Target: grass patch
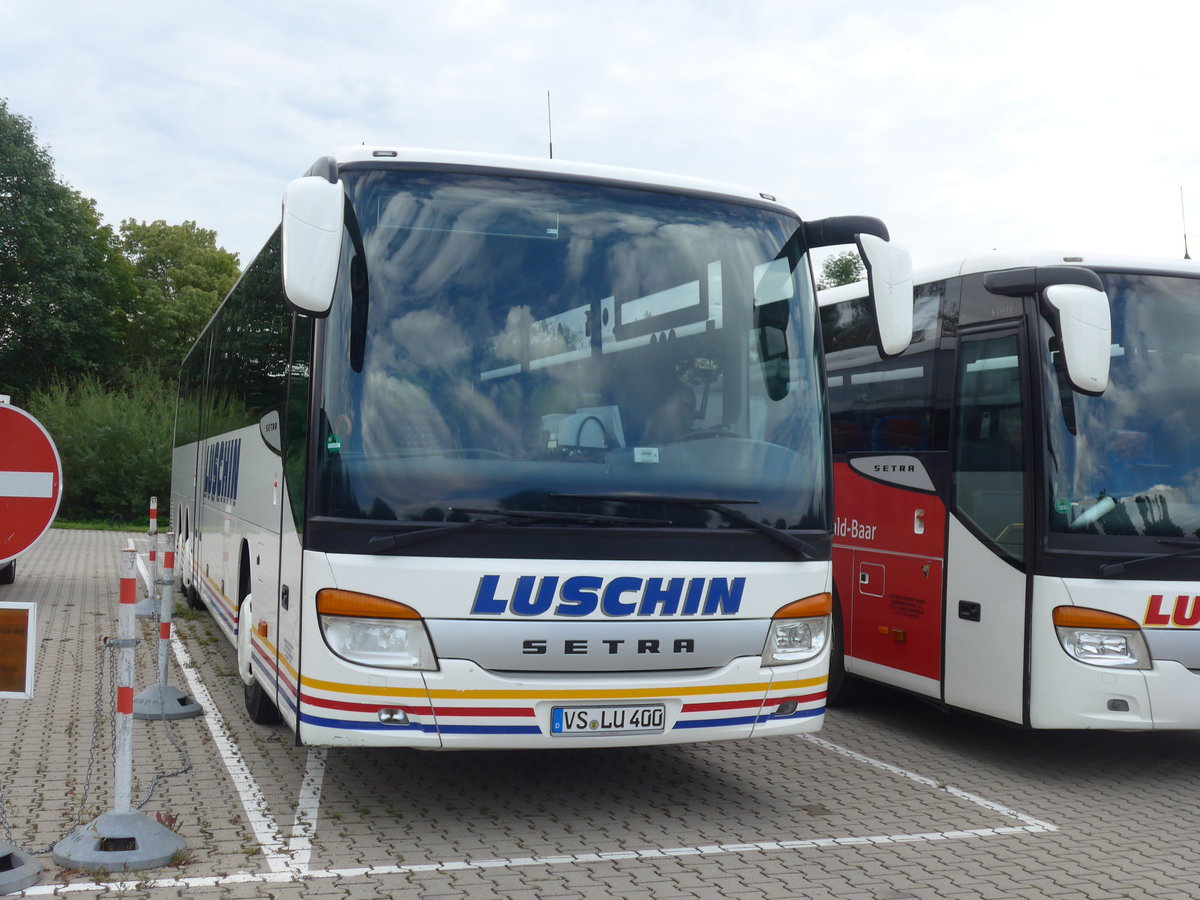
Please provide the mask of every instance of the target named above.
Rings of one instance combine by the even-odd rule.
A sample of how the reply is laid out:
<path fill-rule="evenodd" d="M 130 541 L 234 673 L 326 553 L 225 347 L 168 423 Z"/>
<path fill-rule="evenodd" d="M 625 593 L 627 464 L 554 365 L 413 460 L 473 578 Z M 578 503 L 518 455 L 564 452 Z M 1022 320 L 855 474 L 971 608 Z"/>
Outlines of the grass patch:
<path fill-rule="evenodd" d="M 56 518 L 51 527 L 64 530 L 92 530 L 139 533 L 145 534 L 149 531 L 149 518 L 139 521 L 123 521 L 118 516 L 112 519 L 104 520 L 99 519 L 91 520 L 65 520 L 61 518 Z"/>

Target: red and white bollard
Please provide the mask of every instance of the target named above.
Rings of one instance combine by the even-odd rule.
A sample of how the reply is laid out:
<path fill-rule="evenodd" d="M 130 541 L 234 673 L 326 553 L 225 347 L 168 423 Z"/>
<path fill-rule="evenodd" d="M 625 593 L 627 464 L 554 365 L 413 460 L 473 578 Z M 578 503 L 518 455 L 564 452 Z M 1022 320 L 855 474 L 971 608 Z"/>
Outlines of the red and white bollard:
<path fill-rule="evenodd" d="M 133 679 L 137 590 L 137 550 L 122 550 L 118 612 L 116 714 L 114 724 L 114 808 L 66 837 L 53 848 L 53 859 L 60 866 L 83 870 L 132 871 L 163 866 L 184 851 L 187 845 L 181 836 L 132 808 Z"/>
<path fill-rule="evenodd" d="M 158 502 L 156 497 L 150 497 L 148 537 L 149 541 L 148 562 L 148 573 L 147 596 L 136 604 L 136 617 L 141 618 L 156 618 L 160 617 L 159 604 L 160 593 L 157 573 L 158 569 L 157 552 L 158 539 L 157 532 Z"/>
<path fill-rule="evenodd" d="M 116 717 L 114 723 L 114 812 L 126 813 L 131 811 L 133 703 L 134 697 L 133 687 L 135 632 L 135 610 L 137 595 L 136 551 L 124 550 L 122 555 L 118 612 L 118 645 L 116 703 Z"/>
<path fill-rule="evenodd" d="M 176 720 L 194 717 L 203 714 L 203 709 L 194 699 L 166 682 L 172 630 L 174 569 L 176 538 L 174 531 L 166 534 L 166 547 L 164 555 L 159 620 L 158 661 L 158 679 L 156 685 L 144 689 L 134 698 L 133 715 L 135 719 L 161 719 Z"/>

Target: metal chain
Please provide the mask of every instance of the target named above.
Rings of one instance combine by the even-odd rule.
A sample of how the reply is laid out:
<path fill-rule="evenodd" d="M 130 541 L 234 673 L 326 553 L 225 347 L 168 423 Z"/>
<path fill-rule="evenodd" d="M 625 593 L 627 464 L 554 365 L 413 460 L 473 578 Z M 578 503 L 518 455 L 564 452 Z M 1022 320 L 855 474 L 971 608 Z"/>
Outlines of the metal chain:
<path fill-rule="evenodd" d="M 140 810 L 149 802 L 153 795 L 159 781 L 185 774 L 192 770 L 192 765 L 188 753 L 173 731 L 168 726 L 164 707 L 164 713 L 159 719 L 164 734 L 175 748 L 178 753 L 182 763 L 182 768 L 169 773 L 156 773 L 150 784 L 145 798 L 135 808 Z"/>
<path fill-rule="evenodd" d="M 108 679 L 108 694 L 111 699 L 110 710 L 107 718 L 113 732 L 114 766 L 115 764 L 116 662 L 115 658 L 118 641 L 105 637 L 102 641 L 96 680 L 96 694 L 94 706 L 93 726 L 83 787 L 77 799 L 77 809 L 67 834 L 74 833 L 80 825 L 90 793 L 100 735 L 104 721 L 103 700 L 105 688 L 105 672 L 107 667 Z M 190 757 L 185 748 L 168 724 L 165 714 L 160 717 L 163 733 L 175 748 L 183 764 L 178 770 L 168 773 L 156 773 L 150 784 L 145 797 L 136 807 L 139 811 L 151 800 L 160 781 L 185 774 L 193 769 Z M 0 780 L 0 827 L 8 844 L 17 847 L 8 818 L 2 778 Z M 35 852 L 41 854 L 52 852 L 57 842 Z"/>
<path fill-rule="evenodd" d="M 5 799 L 3 791 L 3 780 L 0 778 L 0 828 L 2 828 L 6 840 L 9 845 L 16 846 L 13 837 L 7 817 Z"/>
<path fill-rule="evenodd" d="M 113 639 L 105 637 L 102 641 L 96 680 L 96 696 L 94 706 L 93 726 L 83 788 L 77 800 L 77 809 L 68 834 L 74 833 L 78 828 L 82 818 L 90 791 L 96 753 L 103 721 L 103 702 L 105 679 L 106 657 L 115 655 L 116 644 Z M 112 710 L 110 718 L 115 714 L 115 694 L 116 664 L 114 659 L 109 666 L 109 694 L 112 699 Z M 3 797 L 0 793 L 0 819 L 3 823 L 7 841 L 15 846 L 4 812 Z M 58 842 L 33 852 L 40 855 L 52 852 Z"/>
<path fill-rule="evenodd" d="M 72 827 L 72 832 L 79 826 L 90 791 L 101 725 L 104 720 L 102 712 L 106 653 L 102 652 L 97 677 L 97 691 L 94 710 L 94 723 L 83 789 L 78 801 L 78 807 Z M 108 694 L 110 701 L 108 720 L 112 734 L 110 738 L 110 744 L 115 744 L 116 686 L 117 663 L 116 654 L 118 644 L 116 639 L 105 637 L 103 641 L 103 648 L 109 657 L 108 674 Z"/>
<path fill-rule="evenodd" d="M 192 764 L 186 750 L 175 734 L 173 729 L 169 728 L 166 716 L 166 708 L 164 703 L 160 719 L 163 733 L 175 748 L 180 758 L 182 765 L 178 770 L 168 773 L 156 773 L 150 784 L 145 797 L 136 807 L 139 811 L 151 800 L 159 781 L 179 776 L 191 772 Z M 160 589 L 158 596 L 162 596 L 161 587 L 173 584 L 173 578 L 162 577 L 155 580 Z"/>
<path fill-rule="evenodd" d="M 115 738 L 116 688 L 117 664 L 116 660 L 117 640 L 113 638 L 103 637 L 96 680 L 96 694 L 94 703 L 93 726 L 83 787 L 77 799 L 77 806 L 74 818 L 67 833 L 72 834 L 77 830 L 82 820 L 90 793 L 100 733 L 106 720 L 103 708 L 103 700 L 105 692 L 105 672 L 107 667 L 108 679 L 108 694 L 110 701 L 107 720 Z M 52 851 L 55 845 L 50 845 L 43 853 Z"/>

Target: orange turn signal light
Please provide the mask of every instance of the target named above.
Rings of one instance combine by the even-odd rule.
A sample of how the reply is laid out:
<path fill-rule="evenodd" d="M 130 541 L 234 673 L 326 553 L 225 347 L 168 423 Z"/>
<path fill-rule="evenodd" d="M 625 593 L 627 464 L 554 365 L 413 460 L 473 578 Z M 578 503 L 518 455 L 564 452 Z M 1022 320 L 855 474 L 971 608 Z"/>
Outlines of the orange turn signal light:
<path fill-rule="evenodd" d="M 806 618 L 832 615 L 832 594 L 825 592 L 794 601 L 782 607 L 775 612 L 772 619 Z"/>
<path fill-rule="evenodd" d="M 319 614 L 371 618 L 394 619 L 422 619 L 419 613 L 402 603 L 370 595 L 337 589 L 322 589 L 317 593 L 317 610 Z"/>
<path fill-rule="evenodd" d="M 1072 628 L 1087 628 L 1136 631 L 1141 629 L 1136 621 L 1114 613 L 1088 608 L 1070 606 L 1058 606 L 1053 611 L 1054 626 Z"/>

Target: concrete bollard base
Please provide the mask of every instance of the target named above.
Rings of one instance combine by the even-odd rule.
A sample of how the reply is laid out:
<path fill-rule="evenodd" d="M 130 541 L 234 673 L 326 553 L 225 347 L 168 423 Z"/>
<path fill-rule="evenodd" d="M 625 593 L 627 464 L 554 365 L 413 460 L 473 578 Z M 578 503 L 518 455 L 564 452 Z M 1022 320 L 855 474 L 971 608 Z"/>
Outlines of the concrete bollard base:
<path fill-rule="evenodd" d="M 97 869 L 113 872 L 134 871 L 161 867 L 178 859 L 186 849 L 186 843 L 181 836 L 139 812 L 120 812 L 111 811 L 103 814 L 88 824 L 82 826 L 54 846 L 52 856 L 57 865 L 84 871 Z"/>
<path fill-rule="evenodd" d="M 190 718 L 202 715 L 204 710 L 197 701 L 174 686 L 168 685 L 152 685 L 142 690 L 135 695 L 133 702 L 133 718 L 140 720 L 152 720 L 165 719 L 170 721 Z"/>
<path fill-rule="evenodd" d="M 38 883 L 41 872 L 40 867 L 30 858 L 13 845 L 0 840 L 0 894 L 15 893 Z"/>

